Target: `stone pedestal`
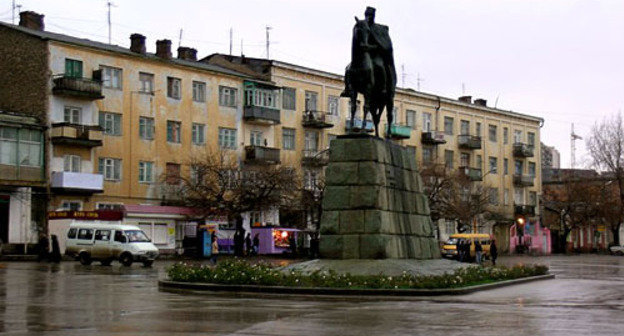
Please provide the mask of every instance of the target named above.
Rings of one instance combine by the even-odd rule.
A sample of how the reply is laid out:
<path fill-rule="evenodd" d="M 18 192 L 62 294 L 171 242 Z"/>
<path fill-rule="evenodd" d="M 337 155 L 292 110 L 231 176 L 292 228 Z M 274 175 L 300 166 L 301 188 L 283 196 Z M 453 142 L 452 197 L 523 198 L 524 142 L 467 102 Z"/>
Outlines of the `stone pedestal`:
<path fill-rule="evenodd" d="M 330 161 L 325 174 L 326 179 L 321 226 L 320 253 L 322 258 L 343 259 L 426 259 L 439 258 L 440 254 L 438 244 L 434 235 L 427 197 L 422 193 L 422 180 L 416 168 L 416 159 L 413 152 L 404 147 L 387 140 L 368 136 L 348 135 L 339 137 L 331 142 Z"/>

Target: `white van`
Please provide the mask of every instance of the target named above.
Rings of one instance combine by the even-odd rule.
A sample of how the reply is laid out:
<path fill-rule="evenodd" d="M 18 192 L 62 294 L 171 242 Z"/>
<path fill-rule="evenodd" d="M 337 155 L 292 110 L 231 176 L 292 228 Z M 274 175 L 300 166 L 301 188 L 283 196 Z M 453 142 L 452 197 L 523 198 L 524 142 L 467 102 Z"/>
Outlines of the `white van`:
<path fill-rule="evenodd" d="M 141 229 L 136 226 L 115 224 L 71 224 L 67 233 L 65 254 L 75 258 L 80 261 L 82 265 L 89 265 L 93 261 L 99 261 L 103 265 L 109 266 L 113 260 L 117 260 L 125 266 L 131 266 L 134 261 L 141 262 L 147 267 L 151 266 L 158 255 L 158 249 L 150 240 Z"/>

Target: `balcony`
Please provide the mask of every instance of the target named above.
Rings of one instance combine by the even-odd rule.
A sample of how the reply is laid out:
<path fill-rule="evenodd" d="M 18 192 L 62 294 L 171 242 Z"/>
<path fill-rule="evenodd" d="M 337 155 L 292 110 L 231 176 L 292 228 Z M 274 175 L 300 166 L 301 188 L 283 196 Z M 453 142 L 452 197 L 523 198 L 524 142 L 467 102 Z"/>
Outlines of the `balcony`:
<path fill-rule="evenodd" d="M 252 123 L 264 125 L 273 125 L 281 123 L 281 117 L 279 109 L 261 106 L 245 105 L 243 117 L 245 121 Z"/>
<path fill-rule="evenodd" d="M 535 206 L 533 205 L 515 205 L 514 208 L 514 212 L 516 215 L 520 215 L 535 216 Z"/>
<path fill-rule="evenodd" d="M 103 174 L 68 172 L 52 172 L 52 176 L 50 184 L 51 189 L 56 193 L 65 194 L 90 194 L 103 192 Z"/>
<path fill-rule="evenodd" d="M 446 144 L 445 135 L 443 132 L 435 131 L 431 131 L 429 132 L 422 132 L 421 141 L 424 144 L 435 145 L 442 144 Z"/>
<path fill-rule="evenodd" d="M 60 75 L 53 79 L 54 86 L 52 90 L 53 94 L 57 95 L 66 96 L 95 100 L 105 98 L 102 94 L 102 83 L 101 81 L 85 78 L 69 77 L 71 76 Z"/>
<path fill-rule="evenodd" d="M 514 174 L 513 178 L 514 184 L 515 186 L 522 187 L 527 187 L 534 186 L 534 181 L 535 177 L 530 175 L 520 174 Z"/>
<path fill-rule="evenodd" d="M 479 136 L 465 135 L 459 135 L 458 138 L 458 144 L 459 148 L 466 149 L 481 149 L 481 137 Z"/>
<path fill-rule="evenodd" d="M 245 162 L 249 164 L 280 164 L 280 149 L 261 146 L 245 146 Z"/>
<path fill-rule="evenodd" d="M 464 175 L 465 176 L 471 181 L 482 181 L 482 170 L 478 168 L 474 168 L 463 166 L 459 168 L 460 174 Z"/>
<path fill-rule="evenodd" d="M 411 136 L 412 127 L 400 124 L 392 124 L 390 127 L 390 131 L 389 138 L 394 139 L 409 139 Z M 387 133 L 387 124 L 385 128 Z"/>
<path fill-rule="evenodd" d="M 325 112 L 317 111 L 304 111 L 302 123 L 304 127 L 314 128 L 321 129 L 326 128 L 330 128 L 334 126 L 333 121 L 333 116 Z"/>
<path fill-rule="evenodd" d="M 102 139 L 103 139 L 101 127 L 96 125 L 82 125 L 67 123 L 53 123 L 50 133 L 51 135 L 51 140 L 53 144 L 63 144 L 87 147 L 89 148 L 102 146 Z"/>
<path fill-rule="evenodd" d="M 329 150 L 324 150 L 320 151 L 316 150 L 303 150 L 302 165 L 311 166 L 326 166 L 329 162 Z"/>
<path fill-rule="evenodd" d="M 345 125 L 345 130 L 348 132 L 373 132 L 374 130 L 374 125 L 372 121 L 373 120 L 367 120 L 364 122 L 360 119 L 353 119 L 353 125 L 351 119 L 347 119 Z"/>
<path fill-rule="evenodd" d="M 535 156 L 534 155 L 534 147 L 530 145 L 524 143 L 520 143 L 518 142 L 513 144 L 513 153 L 514 157 L 526 158 Z"/>

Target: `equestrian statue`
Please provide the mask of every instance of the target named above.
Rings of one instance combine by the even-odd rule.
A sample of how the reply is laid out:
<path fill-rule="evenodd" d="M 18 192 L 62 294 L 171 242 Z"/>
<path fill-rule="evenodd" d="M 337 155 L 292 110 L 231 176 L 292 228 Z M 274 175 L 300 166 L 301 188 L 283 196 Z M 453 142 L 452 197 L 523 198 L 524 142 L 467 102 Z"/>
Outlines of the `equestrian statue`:
<path fill-rule="evenodd" d="M 345 82 L 345 89 L 341 96 L 349 97 L 351 102 L 351 130 L 354 131 L 354 123 L 357 106 L 357 94 L 362 94 L 364 98 L 364 114 L 362 122 L 366 123 L 368 113 L 371 113 L 375 128 L 375 136 L 380 137 L 378 128 L 382 113 L 386 108 L 387 116 L 387 123 L 386 136 L 390 138 L 393 119 L 394 98 L 397 78 L 394 63 L 392 43 L 389 34 L 388 26 L 375 23 L 375 8 L 367 7 L 365 11 L 365 20 L 359 20 L 356 16 L 353 30 L 351 63 L 346 67 Z"/>

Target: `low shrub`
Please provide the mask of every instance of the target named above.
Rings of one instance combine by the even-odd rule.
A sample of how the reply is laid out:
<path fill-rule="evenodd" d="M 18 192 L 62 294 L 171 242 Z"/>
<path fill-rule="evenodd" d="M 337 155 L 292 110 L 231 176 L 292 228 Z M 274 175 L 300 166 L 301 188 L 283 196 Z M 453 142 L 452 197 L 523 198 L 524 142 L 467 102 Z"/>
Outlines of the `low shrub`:
<path fill-rule="evenodd" d="M 417 276 L 405 273 L 398 276 L 387 276 L 383 274 L 371 275 L 361 275 L 341 274 L 331 270 L 316 271 L 306 275 L 298 271 L 284 272 L 273 266 L 263 263 L 253 264 L 237 259 L 222 261 L 216 267 L 204 265 L 195 265 L 183 263 L 177 263 L 167 269 L 167 274 L 170 280 L 184 282 L 198 282 L 231 285 L 252 285 L 275 286 L 372 289 L 433 289 L 463 287 L 486 283 L 515 279 L 532 276 L 543 275 L 548 272 L 548 267 L 543 265 L 518 265 L 511 267 L 500 266 L 492 267 L 473 266 L 459 269 L 451 273 L 445 273 L 441 275 L 423 276 Z"/>

